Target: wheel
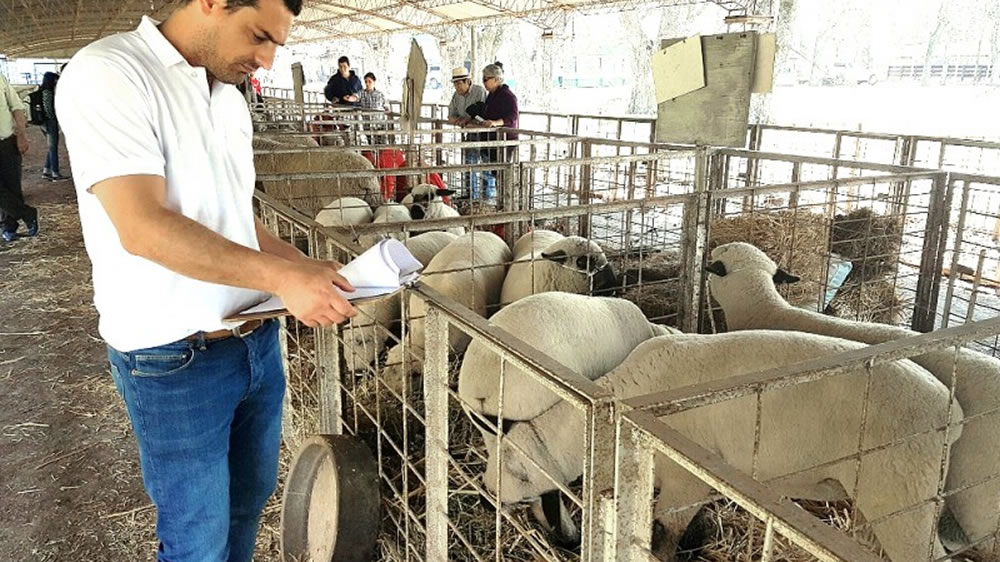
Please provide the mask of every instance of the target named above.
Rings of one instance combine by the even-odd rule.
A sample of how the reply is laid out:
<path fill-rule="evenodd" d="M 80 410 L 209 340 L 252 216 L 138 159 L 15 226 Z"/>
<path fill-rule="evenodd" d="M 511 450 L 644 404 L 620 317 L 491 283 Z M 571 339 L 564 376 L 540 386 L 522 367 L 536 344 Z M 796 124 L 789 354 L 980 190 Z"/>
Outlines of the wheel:
<path fill-rule="evenodd" d="M 282 501 L 281 524 L 281 557 L 286 561 L 311 560 L 315 562 L 371 562 L 375 557 L 380 517 L 380 501 L 377 465 L 369 449 L 359 441 L 351 437 L 335 435 L 315 435 L 305 441 L 294 458 L 286 482 Z"/>

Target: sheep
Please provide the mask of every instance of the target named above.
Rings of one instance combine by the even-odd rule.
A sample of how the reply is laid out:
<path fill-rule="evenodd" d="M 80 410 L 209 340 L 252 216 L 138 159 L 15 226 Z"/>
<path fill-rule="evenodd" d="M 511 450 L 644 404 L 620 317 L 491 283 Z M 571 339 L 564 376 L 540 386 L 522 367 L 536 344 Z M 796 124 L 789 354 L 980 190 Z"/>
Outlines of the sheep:
<path fill-rule="evenodd" d="M 422 283 L 453 299 L 484 318 L 498 302 L 507 264 L 510 260 L 510 250 L 504 241 L 496 235 L 486 232 L 473 232 L 456 238 L 433 258 L 422 273 Z M 403 360 L 403 344 L 399 343 L 389 350 L 384 380 L 398 389 L 404 375 L 421 372 L 420 358 L 424 347 L 424 317 L 426 313 L 426 303 L 415 295 L 410 295 L 408 310 L 409 326 L 408 337 L 409 353 L 405 366 Z M 451 330 L 449 344 L 454 352 L 461 353 L 468 345 L 471 337 L 457 330 Z"/>
<path fill-rule="evenodd" d="M 430 184 L 420 184 L 404 197 L 401 202 L 410 212 L 411 218 L 415 221 L 426 219 L 441 219 L 461 216 L 458 211 L 446 204 L 441 198 L 455 194 L 453 190 L 442 189 Z M 448 231 L 460 236 L 466 232 L 465 227 L 451 227 Z"/>
<path fill-rule="evenodd" d="M 400 319 L 400 297 L 398 292 L 385 298 L 358 304 L 359 313 L 342 332 L 342 338 L 344 342 L 344 355 L 348 371 L 352 372 L 361 370 L 372 364 L 385 347 L 388 330 L 393 323 Z M 457 236 L 444 232 L 428 232 L 408 239 L 402 242 L 421 264 L 429 264 L 434 256 L 454 240 Z"/>
<path fill-rule="evenodd" d="M 373 213 L 367 202 L 355 197 L 341 197 L 330 202 L 316 215 L 315 220 L 325 226 L 338 226 L 366 224 L 372 222 Z"/>
<path fill-rule="evenodd" d="M 575 373 L 591 380 L 602 376 L 621 363 L 639 343 L 663 333 L 649 324 L 637 306 L 623 299 L 595 297 L 559 292 L 547 292 L 525 297 L 500 310 L 490 319 L 490 323 L 507 331 L 540 350 Z M 498 415 L 500 358 L 479 340 L 473 340 L 466 351 L 460 370 L 458 381 L 458 394 L 470 409 L 494 417 Z M 529 420 L 558 402 L 558 396 L 515 366 L 507 363 L 504 374 L 503 418 L 510 420 Z"/>
<path fill-rule="evenodd" d="M 371 223 L 392 223 L 407 222 L 411 221 L 410 215 L 406 207 L 398 203 L 387 203 L 375 209 Z M 366 248 L 370 247 L 382 239 L 388 237 L 403 241 L 407 239 L 408 233 L 401 230 L 398 232 L 383 234 L 374 234 L 376 233 L 363 234 L 358 237 L 358 242 L 361 247 Z"/>
<path fill-rule="evenodd" d="M 776 283 L 798 281 L 795 277 L 777 268 L 776 264 L 759 249 L 747 243 L 730 243 L 716 248 L 711 255 L 709 284 L 712 295 L 722 307 L 729 330 L 765 329 L 790 330 L 826 335 L 871 344 L 876 344 L 916 335 L 913 331 L 888 325 L 851 321 L 791 307 L 774 288 Z M 951 387 L 954 368 L 955 396 L 967 415 L 974 416 L 1000 407 L 1000 360 L 966 349 L 948 349 L 911 357 L 913 361 L 929 371 L 944 384 Z M 963 439 L 953 447 L 951 467 L 947 479 L 947 490 L 954 490 L 983 480 L 1000 471 L 1000 419 L 994 414 L 969 421 L 965 426 Z M 1000 478 L 949 497 L 946 505 L 969 540 L 976 540 L 991 535 L 996 529 L 1000 499 Z M 991 544 L 985 544 L 983 550 L 992 549 Z"/>
<path fill-rule="evenodd" d="M 522 236 L 514 245 L 514 259 L 504 283 L 501 295 L 501 304 L 507 305 L 529 295 L 550 291 L 558 291 L 585 294 L 590 293 L 592 283 L 595 293 L 610 289 L 616 285 L 617 280 L 613 267 L 598 244 L 578 236 L 564 237 L 558 233 L 546 230 L 535 230 Z"/>
<path fill-rule="evenodd" d="M 373 171 L 371 175 L 335 179 L 283 180 L 262 182 L 262 188 L 268 194 L 291 205 L 308 216 L 314 216 L 331 201 L 339 197 L 350 196 L 362 198 L 372 207 L 378 207 L 382 202 L 381 190 Z M 348 150 L 314 149 L 291 150 L 283 147 L 282 152 L 259 152 L 254 155 L 254 164 L 257 175 L 321 172 L 338 172 L 374 170 L 372 163 L 356 152 Z"/>
<path fill-rule="evenodd" d="M 945 440 L 944 431 L 930 431 L 961 419 L 961 407 L 949 398 L 948 390 L 923 369 L 908 360 L 876 365 L 870 378 L 864 370 L 774 390 L 762 395 L 760 444 L 756 462 L 756 477 L 787 497 L 830 501 L 852 496 L 856 506 L 869 521 L 935 498 Z M 622 399 L 761 371 L 865 347 L 860 343 L 811 334 L 770 331 L 750 331 L 717 335 L 684 334 L 655 337 L 640 344 L 621 365 L 595 382 Z M 581 476 L 584 456 L 584 413 L 568 402 L 560 402 L 533 420 L 510 423 L 502 445 L 503 483 L 497 497 L 505 504 L 530 501 L 556 488 L 526 459 L 530 458 L 550 476 L 566 484 Z M 722 457 L 731 466 L 750 474 L 754 467 L 756 396 L 747 396 L 662 418 L 676 431 Z M 677 543 L 700 504 L 712 495 L 708 484 L 658 455 L 655 460 L 655 485 L 659 490 L 653 517 L 665 530 L 653 549 L 661 560 L 673 560 Z M 873 530 L 892 562 L 927 561 L 929 540 L 934 534 L 935 507 L 931 502 L 922 508 L 896 515 L 874 525 Z M 855 461 L 831 462 L 857 452 L 862 424 L 865 429 L 862 446 L 868 450 L 926 430 L 925 435 L 864 455 L 855 495 Z M 496 494 L 498 463 L 494 436 L 483 481 L 487 489 Z M 945 553 L 935 536 L 931 553 L 937 558 Z M 959 426 L 949 432 L 948 441 L 959 438 Z M 867 390 L 870 408 L 863 407 Z M 747 350 L 768 350 L 764 353 L 751 353 Z"/>

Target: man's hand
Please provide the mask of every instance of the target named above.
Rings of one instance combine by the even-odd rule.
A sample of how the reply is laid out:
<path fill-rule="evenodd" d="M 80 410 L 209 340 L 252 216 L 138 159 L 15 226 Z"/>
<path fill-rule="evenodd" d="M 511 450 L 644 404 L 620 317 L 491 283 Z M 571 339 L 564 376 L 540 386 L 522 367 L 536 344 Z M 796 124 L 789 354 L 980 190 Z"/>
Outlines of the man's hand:
<path fill-rule="evenodd" d="M 28 151 L 29 147 L 29 143 L 26 135 L 17 135 L 17 144 L 19 152 L 23 155 Z"/>
<path fill-rule="evenodd" d="M 324 326 L 341 323 L 357 314 L 356 310 L 335 288 L 350 292 L 355 291 L 351 284 L 337 272 L 340 266 L 337 262 L 326 262 L 308 258 L 295 263 L 295 267 L 284 275 L 284 281 L 276 292 L 290 313 L 309 327 Z"/>
<path fill-rule="evenodd" d="M 343 100 L 349 102 L 355 102 L 359 99 L 357 95 L 346 95 L 348 96 L 344 96 Z"/>

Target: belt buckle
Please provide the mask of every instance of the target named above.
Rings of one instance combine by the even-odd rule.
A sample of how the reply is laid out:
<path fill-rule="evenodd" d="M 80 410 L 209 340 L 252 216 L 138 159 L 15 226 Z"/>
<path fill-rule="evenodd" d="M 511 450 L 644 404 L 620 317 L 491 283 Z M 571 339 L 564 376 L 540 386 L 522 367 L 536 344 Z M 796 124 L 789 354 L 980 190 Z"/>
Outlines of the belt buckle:
<path fill-rule="evenodd" d="M 251 334 L 263 325 L 263 320 L 251 320 L 247 322 L 236 327 L 231 329 L 231 332 L 233 336 L 241 338 Z M 257 324 L 245 331 L 241 331 L 247 326 L 254 323 L 255 322 Z"/>

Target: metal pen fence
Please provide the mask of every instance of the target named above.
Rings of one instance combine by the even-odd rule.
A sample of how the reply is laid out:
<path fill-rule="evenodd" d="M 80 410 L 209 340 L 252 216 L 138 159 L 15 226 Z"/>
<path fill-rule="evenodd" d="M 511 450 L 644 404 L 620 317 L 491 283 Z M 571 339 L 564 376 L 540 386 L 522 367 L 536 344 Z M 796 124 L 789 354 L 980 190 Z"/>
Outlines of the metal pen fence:
<path fill-rule="evenodd" d="M 600 387 L 589 386 L 486 322 L 496 303 L 479 313 L 426 286 L 401 295 L 395 319 L 383 324 L 378 312 L 368 309 L 345 328 L 312 331 L 292 322 L 286 331 L 293 419 L 302 431 L 342 431 L 359 436 L 377 452 L 386 508 L 381 541 L 383 558 L 391 560 L 499 559 L 512 553 L 545 560 L 593 559 L 615 550 L 622 556 L 621 538 L 615 539 L 608 476 L 611 440 L 609 426 L 615 404 Z M 569 231 L 596 243 L 621 273 L 616 295 L 634 301 L 653 321 L 679 326 L 687 331 L 710 330 L 714 319 L 703 300 L 705 255 L 727 219 L 742 217 L 772 229 L 776 214 L 788 215 L 789 235 L 776 244 L 778 262 L 817 253 L 821 263 L 803 275 L 814 311 L 831 290 L 829 255 L 838 242 L 859 244 L 858 271 L 887 268 L 894 291 L 912 295 L 889 307 L 893 323 L 922 327 L 942 322 L 929 298 L 947 292 L 949 277 L 941 272 L 947 250 L 969 253 L 964 243 L 975 212 L 965 212 L 966 227 L 948 214 L 951 198 L 968 199 L 960 208 L 977 210 L 976 187 L 995 180 L 936 172 L 886 173 L 809 181 L 729 186 L 722 180 L 723 158 L 734 154 L 704 150 L 699 153 L 671 152 L 508 164 L 509 178 L 553 178 L 584 177 L 583 166 L 599 172 L 589 174 L 598 193 L 630 186 L 607 178 L 632 178 L 633 197 L 580 198 L 580 183 L 550 181 L 507 211 L 413 223 L 324 228 L 264 195 L 257 196 L 266 222 L 288 240 L 302 240 L 313 255 L 345 259 L 362 248 L 351 243 L 364 235 L 462 227 L 476 234 L 502 226 L 512 234 L 565 224 Z M 588 451 L 581 488 L 549 475 L 553 488 L 567 497 L 585 539 L 579 552 L 557 547 L 544 527 L 529 518 L 540 506 L 502 505 L 503 482 L 488 486 L 481 478 L 490 454 L 465 404 L 452 387 L 463 353 L 453 342 L 457 333 L 467 342 L 486 340 L 490 350 L 504 356 L 500 372 L 523 371 L 544 387 L 570 400 L 587 421 Z M 768 504 L 771 529 L 801 542 L 823 544 L 830 537 L 801 518 Z M 402 360 L 421 366 L 422 375 L 395 377 L 388 351 L 398 345 Z M 723 491 L 738 499 L 759 494 L 746 482 L 729 480 Z M 560 191 L 577 197 L 572 204 L 548 204 L 544 196 Z M 670 446 L 649 445 L 664 432 L 650 430 L 644 443 L 667 455 Z M 652 293 L 668 303 L 656 314 L 645 295 Z M 861 209 L 873 213 L 846 223 L 837 217 Z M 408 337 L 421 322 L 424 341 L 419 347 Z M 857 553 L 838 539 L 840 546 L 826 546 L 833 554 Z M 878 249 L 872 245 L 883 239 L 894 240 L 898 249 Z M 857 307 L 846 316 L 858 318 L 876 307 Z M 469 266 L 471 277 L 496 266 Z M 847 238 L 833 239 L 838 224 L 849 231 Z M 950 279 L 956 301 L 963 280 Z M 675 164 L 686 184 L 665 171 Z M 499 511 L 493 513 L 479 502 L 483 495 Z M 790 174 L 799 158 L 780 163 Z M 995 345 L 996 333 L 991 339 L 977 338 L 978 345 Z M 817 222 L 820 238 L 804 235 Z M 939 504 L 949 493 L 941 490 L 934 498 Z M 507 453 L 525 455 L 513 443 Z M 871 288 L 871 280 L 861 279 L 861 288 Z M 494 454 L 504 457 L 498 444 Z"/>

